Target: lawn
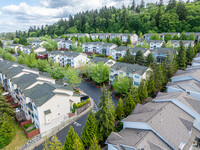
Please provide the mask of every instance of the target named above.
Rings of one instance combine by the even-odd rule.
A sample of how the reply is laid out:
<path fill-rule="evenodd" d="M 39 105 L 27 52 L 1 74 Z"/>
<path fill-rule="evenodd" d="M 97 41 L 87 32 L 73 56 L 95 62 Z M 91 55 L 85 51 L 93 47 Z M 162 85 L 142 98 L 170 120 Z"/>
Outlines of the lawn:
<path fill-rule="evenodd" d="M 16 150 L 20 147 L 28 140 L 26 136 L 21 128 L 17 123 L 16 120 L 14 124 L 15 137 L 13 138 L 11 143 L 2 149 L 3 150 Z"/>

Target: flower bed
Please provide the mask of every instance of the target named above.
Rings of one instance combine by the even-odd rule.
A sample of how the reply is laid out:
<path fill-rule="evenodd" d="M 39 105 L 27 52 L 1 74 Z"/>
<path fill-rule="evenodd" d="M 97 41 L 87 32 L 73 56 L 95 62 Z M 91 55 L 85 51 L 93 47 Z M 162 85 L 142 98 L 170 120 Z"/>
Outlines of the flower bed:
<path fill-rule="evenodd" d="M 31 126 L 35 124 L 33 123 L 29 123 L 31 124 L 26 124 L 22 126 L 26 129 L 27 129 Z"/>

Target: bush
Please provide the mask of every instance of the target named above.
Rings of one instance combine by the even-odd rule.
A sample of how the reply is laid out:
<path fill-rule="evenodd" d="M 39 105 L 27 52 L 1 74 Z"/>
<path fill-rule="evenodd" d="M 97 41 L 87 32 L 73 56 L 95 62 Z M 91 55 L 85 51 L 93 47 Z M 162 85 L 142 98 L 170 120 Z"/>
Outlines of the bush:
<path fill-rule="evenodd" d="M 88 103 L 89 103 L 89 97 L 86 101 L 80 102 L 76 104 L 76 108 L 79 108 Z"/>
<path fill-rule="evenodd" d="M 75 110 L 77 109 L 73 108 L 72 111 L 72 113 L 75 113 Z"/>
<path fill-rule="evenodd" d="M 38 128 L 35 127 L 33 128 L 32 129 L 27 131 L 28 132 L 30 132 Z"/>
<path fill-rule="evenodd" d="M 103 54 L 98 54 L 97 57 L 105 57 L 105 55 Z"/>
<path fill-rule="evenodd" d="M 108 56 L 109 59 L 113 59 L 112 56 Z"/>
<path fill-rule="evenodd" d="M 27 129 L 31 126 L 35 124 L 33 123 L 29 123 L 31 124 L 26 124 L 25 123 L 24 128 Z"/>

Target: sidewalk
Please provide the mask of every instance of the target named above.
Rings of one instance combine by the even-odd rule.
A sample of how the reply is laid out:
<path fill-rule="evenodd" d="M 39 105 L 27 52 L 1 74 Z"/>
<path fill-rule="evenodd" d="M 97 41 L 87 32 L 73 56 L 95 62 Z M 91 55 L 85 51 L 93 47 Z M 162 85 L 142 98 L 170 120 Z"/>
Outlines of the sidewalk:
<path fill-rule="evenodd" d="M 89 112 L 92 107 L 93 109 L 95 102 L 94 104 L 94 100 L 90 97 L 91 104 L 85 111 L 80 114 L 73 117 L 69 119 L 69 122 L 65 124 L 66 125 L 61 128 L 56 132 L 54 134 L 58 133 L 60 131 L 75 121 L 80 118 L 84 115 Z M 44 142 L 44 139 L 43 138 L 41 139 L 30 146 L 24 149 L 23 150 L 32 150 L 36 147 L 40 145 Z M 80 90 L 80 93 L 86 95 L 86 93 L 84 93 L 84 92 Z M 52 136 L 48 136 L 47 138 L 49 138 L 54 135 L 50 135 Z M 19 150 L 21 150 L 23 149 L 19 148 Z"/>

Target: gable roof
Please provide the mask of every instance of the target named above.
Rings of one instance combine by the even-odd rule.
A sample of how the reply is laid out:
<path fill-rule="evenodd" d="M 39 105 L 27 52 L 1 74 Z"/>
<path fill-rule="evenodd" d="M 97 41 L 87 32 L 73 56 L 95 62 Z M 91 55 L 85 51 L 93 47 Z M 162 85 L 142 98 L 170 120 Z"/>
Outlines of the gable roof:
<path fill-rule="evenodd" d="M 103 62 L 104 64 L 110 60 L 109 58 L 103 57 L 93 57 L 95 58 L 91 59 L 91 62 L 96 63 Z"/>
<path fill-rule="evenodd" d="M 127 73 L 131 73 L 133 74 L 138 73 L 136 74 L 142 75 L 147 71 L 148 67 L 137 65 L 139 64 L 130 64 L 126 63 L 116 62 L 111 68 L 117 71 L 121 70 L 122 71 Z"/>

